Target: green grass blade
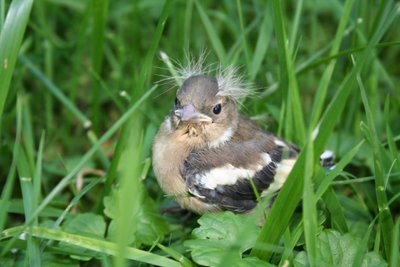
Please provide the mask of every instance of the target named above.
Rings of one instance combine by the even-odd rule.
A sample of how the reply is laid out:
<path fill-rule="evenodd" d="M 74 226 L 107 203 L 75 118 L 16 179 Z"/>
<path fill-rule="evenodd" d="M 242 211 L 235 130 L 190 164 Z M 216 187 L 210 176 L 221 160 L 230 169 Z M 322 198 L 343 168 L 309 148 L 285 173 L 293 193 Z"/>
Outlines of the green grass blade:
<path fill-rule="evenodd" d="M 243 36 L 242 47 L 242 49 L 244 52 L 247 65 L 248 66 L 250 66 L 250 53 L 248 48 L 246 36 L 244 26 L 244 21 L 242 7 L 241 0 L 236 0 L 236 4 L 239 20 L 240 28 L 241 32 L 241 36 Z"/>
<path fill-rule="evenodd" d="M 106 26 L 108 11 L 108 0 L 90 0 L 91 16 L 92 25 L 91 46 L 91 65 L 93 70 L 96 74 L 100 74 L 102 69 L 103 61 L 105 37 Z M 98 129 L 100 114 L 100 98 L 101 94 L 100 90 L 101 88 L 97 82 L 93 78 L 92 83 L 92 89 L 91 104 L 93 123 L 94 129 Z"/>
<path fill-rule="evenodd" d="M 299 91 L 291 53 L 288 46 L 285 28 L 284 18 L 281 5 L 281 1 L 277 0 L 273 0 L 272 3 L 274 18 L 275 30 L 277 38 L 277 43 L 279 52 L 280 68 L 280 80 L 281 78 L 280 86 L 284 91 L 284 100 L 286 103 L 285 126 L 284 130 L 287 132 L 286 137 L 301 146 L 305 144 L 306 133 L 303 113 L 300 101 Z"/>
<path fill-rule="evenodd" d="M 118 251 L 117 245 L 111 242 L 99 239 L 68 233 L 60 230 L 50 229 L 42 227 L 32 227 L 26 230 L 22 227 L 15 227 L 3 231 L 0 236 L 0 240 L 14 236 L 18 236 L 21 232 L 30 233 L 34 236 L 39 238 L 65 242 L 65 243 L 77 246 L 83 249 L 87 249 L 113 256 L 117 255 Z M 132 260 L 158 266 L 173 267 L 177 267 L 181 266 L 179 262 L 151 253 L 131 247 L 125 247 L 126 255 L 125 253 L 126 258 Z"/>
<path fill-rule="evenodd" d="M 252 250 L 251 255 L 268 261 L 274 251 L 267 251 L 262 248 L 266 245 L 276 245 L 285 230 L 292 215 L 302 195 L 304 181 L 301 177 L 303 176 L 303 167 L 305 163 L 305 152 L 301 152 L 297 161 L 287 179 L 284 185 L 281 189 L 268 215 L 257 240 L 256 244 Z"/>
<path fill-rule="evenodd" d="M 172 257 L 176 260 L 180 262 L 184 267 L 189 267 L 193 266 L 192 262 L 183 255 L 180 253 L 169 247 L 163 246 L 162 244 L 158 243 L 157 246 L 163 251 Z"/>
<path fill-rule="evenodd" d="M 38 203 L 40 203 L 41 195 L 42 175 L 42 170 L 43 154 L 45 138 L 45 133 L 43 132 L 40 140 L 39 147 L 37 155 L 35 170 L 34 176 L 33 179 L 33 194 L 32 205 L 33 209 L 37 209 Z"/>
<path fill-rule="evenodd" d="M 320 114 L 322 114 L 322 111 L 328 88 L 328 86 L 331 80 L 334 69 L 336 64 L 336 60 L 332 60 L 326 68 L 323 74 L 317 90 L 317 93 L 315 97 L 311 115 L 311 127 L 315 127 L 318 121 Z M 353 8 L 354 0 L 347 0 L 345 4 L 343 13 L 333 42 L 332 47 L 330 51 L 330 55 L 334 55 L 338 53 L 340 46 L 341 42 L 345 35 L 346 26 L 348 22 Z"/>
<path fill-rule="evenodd" d="M 357 153 L 364 142 L 363 140 L 353 148 L 346 153 L 342 158 L 336 165 L 332 171 L 331 169 L 327 175 L 321 169 L 321 175 L 318 175 L 316 180 L 318 187 L 316 193 L 316 199 L 320 199 L 323 198 L 328 210 L 332 216 L 331 217 L 332 223 L 337 229 L 343 233 L 347 232 L 348 228 L 346 220 L 344 216 L 342 208 L 331 185 L 334 179 L 342 172 L 345 167 L 354 157 Z"/>
<path fill-rule="evenodd" d="M 272 38 L 272 31 L 273 29 L 271 19 L 271 13 L 270 8 L 266 8 L 265 13 L 259 32 L 257 41 L 250 68 L 249 73 L 249 77 L 250 81 L 253 81 L 260 70 L 261 65 L 265 57 L 267 50 Z M 269 2 L 267 2 L 267 7 L 269 7 Z"/>
<path fill-rule="evenodd" d="M 223 66 L 227 64 L 227 59 L 225 50 L 220 38 L 219 37 L 211 21 L 206 12 L 201 4 L 198 0 L 194 0 L 197 10 L 200 16 L 200 18 L 204 26 L 205 30 L 217 56 L 219 61 Z"/>
<path fill-rule="evenodd" d="M 82 125 L 85 129 L 90 128 L 92 122 L 78 109 L 74 103 L 69 100 L 59 88 L 51 81 L 25 56 L 21 56 L 20 59 L 27 67 L 45 86 L 49 91 L 52 94 L 78 119 L 79 119 Z"/>
<path fill-rule="evenodd" d="M 194 7 L 193 9 L 194 4 L 193 0 L 184 1 L 186 2 L 185 14 L 184 25 L 184 31 L 183 29 L 184 36 L 183 41 L 184 39 L 184 51 L 190 51 L 190 47 L 191 41 L 190 43 L 192 25 L 191 23 L 193 12 Z"/>
<path fill-rule="evenodd" d="M 384 159 L 381 158 L 380 149 L 381 143 L 375 127 L 375 122 L 371 108 L 368 99 L 367 94 L 360 76 L 357 76 L 357 79 L 361 94 L 361 96 L 366 114 L 368 124 L 369 136 L 368 141 L 370 142 L 373 149 L 374 168 L 375 178 L 375 187 L 377 202 L 379 210 L 379 218 L 383 241 L 384 250 L 387 258 L 388 260 L 390 256 L 391 247 L 391 243 L 393 228 L 393 219 L 389 207 L 386 192 L 386 184 L 383 166 Z M 359 64 L 357 61 L 355 64 Z"/>
<path fill-rule="evenodd" d="M 338 230 L 343 233 L 347 233 L 349 230 L 342 206 L 341 206 L 336 194 L 332 187 L 330 186 L 326 191 L 323 197 L 323 199 L 331 215 L 331 217 L 332 225 Z"/>
<path fill-rule="evenodd" d="M 115 178 L 117 174 L 117 169 L 124 150 L 126 146 L 127 139 L 129 131 L 129 127 L 123 127 L 123 128 L 119 137 L 110 166 L 107 172 L 106 181 L 104 186 L 102 200 L 106 196 L 108 196 L 111 191 L 112 185 L 114 182 Z M 103 205 L 103 201 L 99 201 L 97 209 L 99 213 L 102 209 Z"/>
<path fill-rule="evenodd" d="M 137 226 L 139 222 L 138 218 L 143 191 L 141 180 L 143 149 L 143 131 L 140 130 L 140 117 L 136 115 L 131 119 L 130 123 L 125 125 L 125 127 L 129 126 L 130 130 L 126 147 L 123 153 L 122 161 L 120 163 L 121 174 L 119 182 L 120 188 L 116 193 L 117 195 L 117 212 L 115 220 L 116 224 L 116 242 L 118 246 L 118 252 L 117 256 L 114 260 L 115 266 L 124 266 L 125 264 L 124 260 L 126 257 L 124 247 L 129 245 L 129 241 L 133 234 L 136 240 L 136 236 Z"/>
<path fill-rule="evenodd" d="M 385 102 L 384 113 L 385 120 L 386 124 L 386 136 L 387 142 L 391 156 L 394 161 L 396 161 L 394 167 L 396 171 L 400 171 L 400 155 L 399 151 L 396 146 L 395 139 L 393 132 L 390 126 L 389 111 L 390 107 L 389 106 L 389 97 L 387 97 Z"/>
<path fill-rule="evenodd" d="M 371 233 L 373 226 L 374 220 L 373 223 L 370 224 L 362 240 L 361 244 L 358 248 L 354 258 L 354 260 L 352 264 L 352 267 L 359 267 L 363 265 L 363 259 L 365 255 L 365 254 L 368 250 L 368 246 Z"/>
<path fill-rule="evenodd" d="M 9 208 L 11 204 L 10 201 L 11 193 L 12 193 L 16 175 L 16 163 L 14 159 L 9 170 L 8 175 L 6 178 L 6 182 L 2 190 L 2 192 L 0 202 L 0 230 L 1 232 L 4 228 L 5 224 L 7 220 L 7 215 Z M 16 158 L 18 158 L 17 155 Z"/>
<path fill-rule="evenodd" d="M 400 219 L 398 218 L 394 227 L 392 238 L 392 242 L 391 247 L 389 266 L 399 266 L 400 262 L 399 242 L 400 224 Z"/>
<path fill-rule="evenodd" d="M 96 178 L 98 179 L 95 179 L 85 186 L 79 192 L 71 201 L 61 214 L 59 215 L 57 219 L 54 223 L 53 225 L 53 229 L 55 229 L 60 226 L 63 221 L 67 216 L 72 207 L 78 204 L 78 203 L 82 198 L 84 196 L 92 189 L 97 185 L 102 182 L 104 182 L 104 179 L 100 178 Z"/>
<path fill-rule="evenodd" d="M 148 85 L 150 81 L 151 70 L 153 65 L 152 63 L 156 54 L 157 50 L 165 25 L 170 13 L 173 2 L 173 0 L 167 0 L 165 3 L 161 14 L 149 48 L 147 53 L 142 67 L 141 68 L 141 74 L 137 85 L 138 87 L 133 90 L 131 95 L 139 94 L 132 98 L 134 99 L 140 97 L 143 92 Z"/>
<path fill-rule="evenodd" d="M 33 0 L 16 0 L 11 2 L 6 18 L 0 33 L 0 119 L 1 119 L 11 80 L 19 51 L 28 20 L 33 2 Z M 4 11 L 4 1 L 2 4 L 2 8 Z"/>
<path fill-rule="evenodd" d="M 313 168 L 314 164 L 313 159 L 313 142 L 308 142 L 305 149 L 305 157 L 304 174 L 303 205 L 303 216 L 304 232 L 306 244 L 307 253 L 310 266 L 317 266 L 317 239 L 316 241 L 317 233 L 317 217 L 316 200 L 313 188 L 312 175 L 313 177 Z"/>
<path fill-rule="evenodd" d="M 30 165 L 30 162 L 33 162 L 33 155 L 28 152 L 29 148 L 26 148 L 30 145 L 28 140 L 32 139 L 30 135 L 33 133 L 25 128 L 26 125 L 31 124 L 29 120 L 30 117 L 26 116 L 25 110 L 23 110 L 27 108 L 27 99 L 25 99 L 19 95 L 17 101 L 17 118 L 22 122 L 17 122 L 17 126 L 19 123 L 22 127 L 18 130 L 20 130 L 21 139 L 16 142 L 21 142 L 20 149 L 18 153 L 19 157 L 17 163 L 17 170 L 19 175 L 22 195 L 24 207 L 25 219 L 26 221 L 30 218 L 32 214 L 34 209 L 33 205 L 34 199 L 34 193 L 32 181 L 33 175 L 33 170 Z M 31 235 L 28 235 L 27 240 L 27 244 L 28 252 L 27 256 L 29 260 L 30 266 L 41 266 L 40 253 L 39 245 L 37 240 L 33 239 Z"/>
<path fill-rule="evenodd" d="M 292 54 L 294 53 L 294 49 L 296 42 L 296 36 L 299 31 L 298 29 L 299 29 L 300 20 L 304 1 L 302 0 L 297 1 L 297 2 L 293 25 L 291 31 L 290 39 L 290 43 L 289 52 L 290 50 Z"/>
<path fill-rule="evenodd" d="M 0 33 L 2 29 L 3 28 L 5 13 L 5 0 L 0 0 Z"/>

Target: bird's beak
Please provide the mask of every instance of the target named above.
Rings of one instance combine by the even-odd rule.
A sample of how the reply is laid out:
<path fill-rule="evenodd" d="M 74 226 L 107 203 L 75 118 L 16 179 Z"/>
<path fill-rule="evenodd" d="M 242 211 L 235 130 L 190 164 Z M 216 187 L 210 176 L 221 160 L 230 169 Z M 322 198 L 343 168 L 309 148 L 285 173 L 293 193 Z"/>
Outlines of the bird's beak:
<path fill-rule="evenodd" d="M 186 122 L 199 124 L 202 123 L 212 123 L 212 118 L 203 114 L 196 110 L 194 106 L 190 104 L 191 105 L 186 105 L 184 106 L 180 109 L 175 110 L 175 115 L 182 121 Z"/>

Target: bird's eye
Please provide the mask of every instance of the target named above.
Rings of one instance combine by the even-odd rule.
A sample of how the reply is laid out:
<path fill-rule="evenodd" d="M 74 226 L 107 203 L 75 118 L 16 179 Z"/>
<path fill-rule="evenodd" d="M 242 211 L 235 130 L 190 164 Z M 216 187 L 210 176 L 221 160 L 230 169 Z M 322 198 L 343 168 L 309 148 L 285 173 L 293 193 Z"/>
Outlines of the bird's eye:
<path fill-rule="evenodd" d="M 221 112 L 222 106 L 221 108 L 221 104 L 216 104 L 218 105 L 215 105 L 213 109 L 213 113 L 217 115 Z"/>

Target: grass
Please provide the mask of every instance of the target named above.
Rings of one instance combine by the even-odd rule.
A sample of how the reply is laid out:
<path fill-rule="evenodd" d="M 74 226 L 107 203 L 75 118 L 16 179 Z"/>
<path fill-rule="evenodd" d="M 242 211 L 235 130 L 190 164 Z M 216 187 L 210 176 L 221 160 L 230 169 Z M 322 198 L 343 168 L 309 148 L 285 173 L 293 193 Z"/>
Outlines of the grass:
<path fill-rule="evenodd" d="M 392 1 L 321 0 L 307 1 L 171 1 L 74 1 L 58 0 L 44 1 L 0 0 L 0 266 L 62 266 L 134 266 L 138 265 L 181 266 L 222 266 L 227 265 L 245 266 L 399 266 L 400 192 L 400 88 L 398 59 L 400 55 L 399 4 Z M 258 124 L 303 148 L 299 160 L 274 202 L 263 225 L 256 226 L 263 209 L 249 217 L 226 213 L 198 216 L 183 213 L 169 214 L 160 212 L 175 204 L 160 191 L 150 166 L 152 138 L 172 105 L 176 86 L 161 81 L 174 70 L 170 60 L 184 63 L 186 52 L 199 57 L 205 49 L 209 53 L 206 62 L 237 66 L 256 91 L 255 96 L 244 100 L 242 113 L 260 118 Z M 319 166 L 319 155 L 327 147 L 336 153 L 336 167 L 327 172 Z"/>

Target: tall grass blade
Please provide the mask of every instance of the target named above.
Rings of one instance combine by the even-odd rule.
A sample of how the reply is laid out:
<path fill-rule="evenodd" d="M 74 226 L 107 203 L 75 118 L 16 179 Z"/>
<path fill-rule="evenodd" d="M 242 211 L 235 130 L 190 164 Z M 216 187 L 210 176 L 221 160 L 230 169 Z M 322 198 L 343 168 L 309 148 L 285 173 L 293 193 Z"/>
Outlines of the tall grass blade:
<path fill-rule="evenodd" d="M 140 204 L 142 197 L 142 185 L 141 180 L 143 149 L 143 132 L 139 130 L 140 128 L 140 119 L 136 114 L 125 127 L 129 125 L 131 130 L 129 134 L 127 144 L 123 153 L 122 161 L 120 163 L 121 173 L 121 177 L 119 181 L 119 190 L 116 192 L 117 196 L 117 208 L 116 225 L 117 231 L 115 240 L 118 246 L 118 252 L 117 256 L 114 260 L 115 266 L 125 266 L 125 261 L 126 255 L 125 247 L 129 245 L 132 236 L 136 237 L 137 226 L 139 222 L 138 218 L 140 209 Z"/>
<path fill-rule="evenodd" d="M 91 42 L 91 65 L 93 70 L 96 74 L 100 74 L 102 69 L 103 61 L 105 37 L 106 26 L 108 11 L 108 0 L 90 0 L 91 14 L 92 29 Z M 92 114 L 94 129 L 98 129 L 99 120 L 100 116 L 100 98 L 101 94 L 100 90 L 101 88 L 94 78 L 92 81 L 92 94 L 91 104 Z"/>
<path fill-rule="evenodd" d="M 303 216 L 304 232 L 306 244 L 308 258 L 310 266 L 317 266 L 317 246 L 316 242 L 317 232 L 317 217 L 316 200 L 315 195 L 313 189 L 313 184 L 312 180 L 314 163 L 313 160 L 313 142 L 308 142 L 305 149 L 305 158 L 304 172 L 303 174 L 304 178 L 303 201 Z"/>
<path fill-rule="evenodd" d="M 92 122 L 88 119 L 86 115 L 81 112 L 78 108 L 68 97 L 64 95 L 60 88 L 59 88 L 51 81 L 25 56 L 21 56 L 20 59 L 35 76 L 44 84 L 51 94 L 52 94 L 69 110 L 79 119 L 82 125 L 86 129 L 91 127 Z"/>
<path fill-rule="evenodd" d="M 331 80 L 334 69 L 336 64 L 336 60 L 334 59 L 330 61 L 323 74 L 320 83 L 319 83 L 312 110 L 311 125 L 314 128 L 317 124 L 320 114 L 322 114 L 323 105 L 325 100 L 329 84 Z M 343 13 L 341 17 L 337 31 L 329 55 L 332 56 L 339 52 L 341 42 L 345 35 L 346 25 L 347 25 L 353 8 L 354 0 L 347 0 L 343 9 Z"/>
<path fill-rule="evenodd" d="M 400 241 L 399 243 L 400 224 L 400 218 L 398 218 L 394 227 L 393 231 L 390 256 L 389 262 L 389 266 L 399 266 L 400 262 L 400 254 L 399 247 Z"/>
<path fill-rule="evenodd" d="M 42 175 L 42 170 L 43 154 L 45 138 L 45 133 L 43 132 L 40 140 L 39 147 L 37 155 L 35 170 L 35 172 L 33 178 L 33 194 L 32 205 L 33 209 L 37 209 L 38 203 L 40 203 L 41 195 Z"/>
<path fill-rule="evenodd" d="M 236 0 L 236 4 L 239 20 L 240 28 L 241 32 L 241 36 L 243 36 L 242 45 L 242 50 L 244 51 L 246 62 L 247 67 L 251 66 L 250 65 L 250 53 L 248 48 L 246 36 L 244 26 L 244 21 L 242 7 L 241 0 Z"/>
<path fill-rule="evenodd" d="M 50 229 L 42 227 L 32 227 L 29 231 L 32 235 L 39 238 L 65 242 L 65 243 L 77 246 L 83 249 L 87 249 L 114 256 L 119 252 L 116 244 L 111 242 L 99 239 L 65 232 L 60 230 Z M 125 247 L 126 254 L 126 258 L 132 260 L 145 263 L 156 266 L 175 267 L 181 266 L 179 262 L 167 258 L 156 254 L 130 247 Z M 0 236 L 0 240 L 14 236 L 18 236 L 21 232 L 28 233 L 23 227 L 14 227 L 3 231 Z"/>
<path fill-rule="evenodd" d="M 27 99 L 25 99 L 19 95 L 17 101 L 17 118 L 22 121 L 16 123 L 22 126 L 19 130 L 20 131 L 21 139 L 16 142 L 21 142 L 19 147 L 20 149 L 19 153 L 19 158 L 17 164 L 17 169 L 20 180 L 21 189 L 24 208 L 25 218 L 26 222 L 30 218 L 32 214 L 34 209 L 33 205 L 34 201 L 34 193 L 32 180 L 33 176 L 33 170 L 30 163 L 34 161 L 33 156 L 28 152 L 30 143 L 26 141 L 32 138 L 26 135 L 32 135 L 32 132 L 26 129 L 25 125 L 32 123 L 26 115 L 26 113 L 24 110 L 27 106 Z M 36 240 L 29 234 L 27 238 L 28 253 L 27 256 L 29 258 L 29 262 L 31 266 L 41 266 L 40 253 L 39 245 L 37 240 Z"/>
<path fill-rule="evenodd" d="M 200 16 L 200 18 L 204 26 L 205 30 L 212 45 L 214 50 L 218 57 L 218 59 L 222 66 L 224 66 L 227 64 L 227 60 L 226 53 L 221 40 L 218 35 L 211 21 L 206 12 L 201 4 L 199 0 L 194 0 L 197 10 Z"/>
<path fill-rule="evenodd" d="M 1 30 L 0 35 L 0 119 L 1 119 L 8 93 L 10 84 L 19 51 L 28 20 L 33 2 L 33 0 L 13 0 L 10 5 L 4 24 L 0 29 Z M 2 8 L 4 11 L 4 2 L 2 2 Z"/>
<path fill-rule="evenodd" d="M 261 65 L 265 57 L 267 51 L 271 41 L 272 37 L 272 29 L 273 31 L 271 16 L 271 12 L 269 7 L 270 5 L 268 0 L 267 4 L 267 8 L 265 10 L 265 14 L 260 28 L 256 45 L 255 50 L 253 55 L 253 59 L 251 63 L 249 73 L 249 77 L 250 81 L 253 81 L 260 70 Z"/>
<path fill-rule="evenodd" d="M 149 84 L 150 79 L 151 71 L 153 64 L 152 64 L 157 51 L 158 46 L 163 32 L 165 25 L 170 13 L 172 5 L 174 1 L 172 0 L 167 0 L 164 5 L 156 29 L 154 33 L 147 53 L 142 67 L 141 68 L 141 74 L 138 81 L 137 86 L 132 92 L 132 96 L 137 96 L 132 98 L 134 99 L 139 98 L 145 89 Z"/>
<path fill-rule="evenodd" d="M 371 108 L 368 99 L 367 94 L 360 76 L 357 76 L 357 79 L 361 94 L 362 100 L 366 114 L 369 133 L 369 138 L 367 139 L 371 144 L 373 151 L 374 168 L 375 180 L 375 188 L 379 213 L 379 219 L 383 242 L 384 249 L 387 260 L 390 256 L 392 235 L 393 229 L 393 219 L 389 207 L 386 192 L 386 184 L 384 172 L 383 167 L 383 163 L 384 159 L 382 159 L 380 151 L 381 142 L 380 142 L 375 126 L 375 122 Z M 359 64 L 357 61 L 355 64 Z"/>
<path fill-rule="evenodd" d="M 297 3 L 295 10 L 296 10 L 295 13 L 293 25 L 291 29 L 290 42 L 289 50 L 293 55 L 294 53 L 294 49 L 296 42 L 296 36 L 299 31 L 300 20 L 304 1 L 302 0 L 298 0 Z"/>
<path fill-rule="evenodd" d="M 288 45 L 285 28 L 284 17 L 281 5 L 281 1 L 277 0 L 273 0 L 272 3 L 274 18 L 275 30 L 277 38 L 280 66 L 280 86 L 283 90 L 284 94 L 284 102 L 286 102 L 285 121 L 285 127 L 284 129 L 287 134 L 285 135 L 288 139 L 292 140 L 302 147 L 305 143 L 306 139 L 306 133 L 303 113 L 301 105 L 298 86 L 295 71 L 293 65 L 292 55 Z"/>

